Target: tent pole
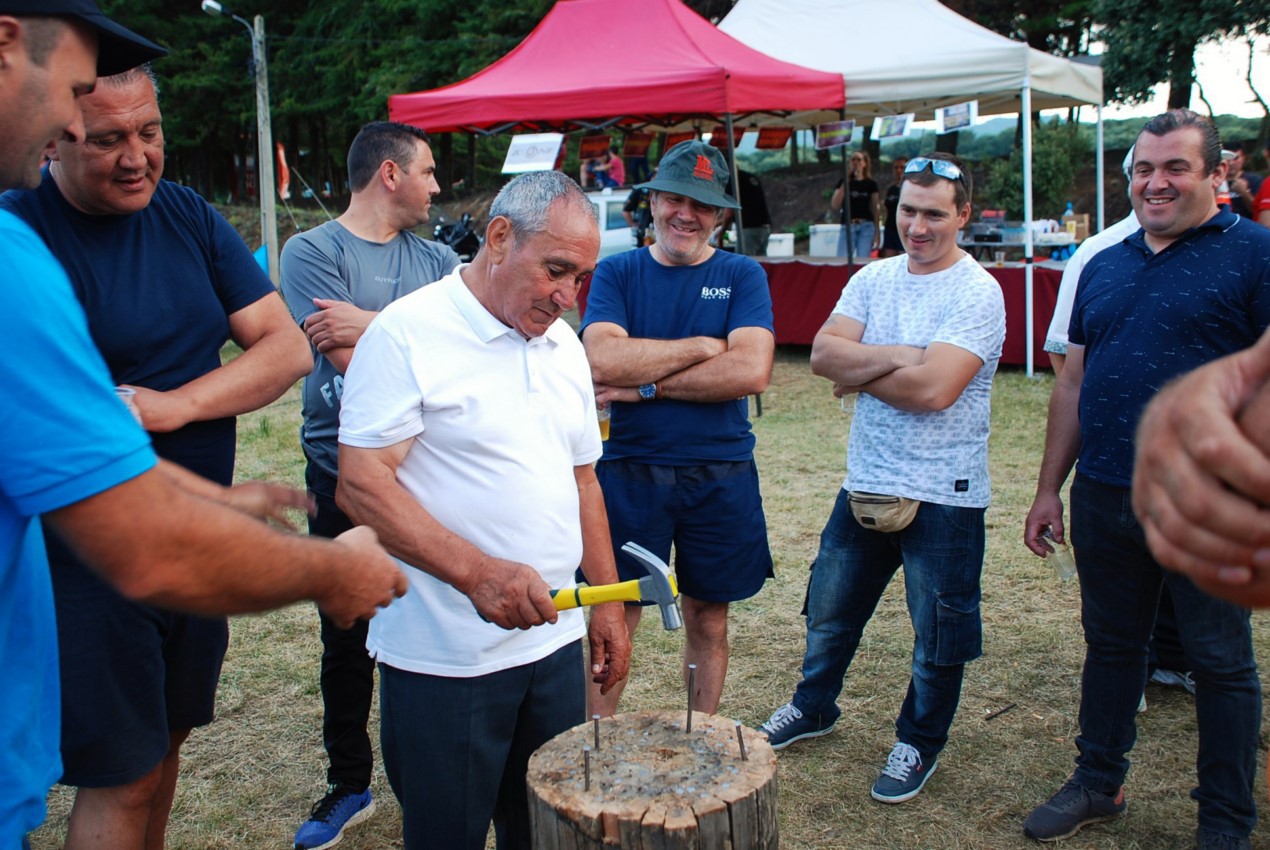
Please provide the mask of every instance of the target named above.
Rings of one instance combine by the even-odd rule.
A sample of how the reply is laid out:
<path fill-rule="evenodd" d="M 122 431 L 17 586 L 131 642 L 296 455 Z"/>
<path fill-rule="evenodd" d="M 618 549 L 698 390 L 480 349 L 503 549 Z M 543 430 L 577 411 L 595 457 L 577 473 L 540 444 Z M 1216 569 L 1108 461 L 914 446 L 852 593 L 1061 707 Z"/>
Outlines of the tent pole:
<path fill-rule="evenodd" d="M 1031 224 L 1033 216 L 1032 157 L 1031 92 L 1030 76 L 1025 79 L 1021 94 L 1021 106 L 1023 121 L 1023 155 L 1024 229 L 1025 251 L 1024 261 L 1025 271 L 1026 363 L 1026 373 L 1029 378 L 1034 377 L 1034 291 L 1033 236 Z"/>
<path fill-rule="evenodd" d="M 1101 232 L 1105 227 L 1105 164 L 1103 106 L 1100 102 L 1097 107 L 1096 150 L 1096 180 L 1097 202 L 1097 231 Z"/>
<path fill-rule="evenodd" d="M 848 263 L 848 278 L 850 274 L 850 266 L 854 264 L 854 243 L 850 229 L 851 220 L 850 213 L 850 138 L 842 147 L 843 179 L 843 205 L 840 216 L 841 226 L 845 234 L 839 238 L 845 238 Z M 839 112 L 840 121 L 845 121 L 845 108 Z"/>
<path fill-rule="evenodd" d="M 736 164 L 732 117 L 731 113 L 725 113 L 725 127 L 727 135 L 727 143 L 728 165 L 732 175 L 733 187 L 739 205 L 740 191 L 740 179 Z M 736 252 L 742 256 L 746 255 L 743 219 L 743 210 L 739 208 L 733 212 L 737 230 L 737 239 Z M 720 246 L 723 241 L 723 235 L 720 234 Z"/>

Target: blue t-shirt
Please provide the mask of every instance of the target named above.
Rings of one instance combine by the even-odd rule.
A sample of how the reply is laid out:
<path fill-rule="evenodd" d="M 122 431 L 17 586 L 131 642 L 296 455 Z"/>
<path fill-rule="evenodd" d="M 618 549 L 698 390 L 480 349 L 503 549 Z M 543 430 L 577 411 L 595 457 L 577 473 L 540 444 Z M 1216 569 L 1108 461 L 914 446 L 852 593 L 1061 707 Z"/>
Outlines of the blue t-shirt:
<path fill-rule="evenodd" d="M 65 269 L 87 316 L 91 336 L 107 363 L 114 381 L 162 391 L 175 389 L 220 367 L 220 349 L 229 337 L 228 316 L 276 290 L 236 231 L 194 191 L 162 179 L 146 209 L 129 215 L 87 215 L 69 205 L 46 170 L 41 186 L 33 191 L 4 193 L 0 205 L 26 221 L 42 238 Z M 152 435 L 157 453 L 219 483 L 231 484 L 235 444 L 235 422 L 232 417 L 191 424 L 172 433 Z"/>
<path fill-rule="evenodd" d="M 747 326 L 773 330 L 771 298 L 765 272 L 754 259 L 716 250 L 706 262 L 695 266 L 665 266 L 656 261 L 647 247 L 611 256 L 600 262 L 592 278 L 582 329 L 592 323 L 607 322 L 620 326 L 632 337 L 664 340 L 703 336 L 725 339 L 733 331 Z M 604 460 L 623 459 L 650 464 L 689 465 L 722 461 L 741 461 L 751 459 L 754 441 L 748 416 L 748 398 L 706 404 L 669 399 L 638 403 L 615 403 L 612 407 L 611 435 L 604 448 Z"/>
<path fill-rule="evenodd" d="M 62 269 L 30 228 L 9 214 L 0 211 L 0 288 L 10 317 L 6 329 L 15 357 L 0 404 L 0 847 L 12 848 L 44 819 L 46 792 L 62 773 L 59 754 L 60 702 L 56 636 L 50 577 L 38 515 L 73 504 L 141 474 L 156 463 L 148 438 L 115 396 L 107 369 L 91 342 L 84 316 Z"/>
<path fill-rule="evenodd" d="M 1204 224 L 1189 231 L 1158 254 L 1150 251 L 1142 230 L 1091 258 L 1080 277 L 1069 330 L 1070 343 L 1084 346 L 1084 376 L 1079 402 L 1082 441 L 1077 471 L 1105 484 L 1126 487 L 1131 485 L 1134 451 L 1133 439 L 1143 407 L 1171 379 L 1208 362 L 1254 344 L 1270 322 L 1270 230 L 1227 212 L 1220 212 Z"/>

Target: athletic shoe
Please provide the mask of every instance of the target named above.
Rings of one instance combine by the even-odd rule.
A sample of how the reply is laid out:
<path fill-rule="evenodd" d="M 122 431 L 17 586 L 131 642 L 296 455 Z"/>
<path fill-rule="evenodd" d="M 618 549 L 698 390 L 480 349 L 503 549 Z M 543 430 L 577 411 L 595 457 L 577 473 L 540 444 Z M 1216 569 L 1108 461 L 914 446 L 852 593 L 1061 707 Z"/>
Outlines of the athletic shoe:
<path fill-rule="evenodd" d="M 1197 850 L 1251 850 L 1251 838 L 1231 836 L 1200 828 L 1197 832 Z"/>
<path fill-rule="evenodd" d="M 1137 709 L 1137 713 L 1140 714 L 1147 712 L 1147 704 L 1146 697 L 1144 692 L 1141 697 Z"/>
<path fill-rule="evenodd" d="M 871 791 L 872 798 L 883 803 L 901 803 L 913 798 L 920 792 L 929 778 L 936 770 L 938 763 L 937 759 L 927 764 L 923 763 L 920 753 L 913 747 L 902 742 L 897 742 L 888 757 L 887 763 Z"/>
<path fill-rule="evenodd" d="M 1084 788 L 1072 780 L 1068 780 L 1057 793 L 1046 802 L 1034 808 L 1024 824 L 1024 832 L 1028 837 L 1045 842 L 1068 838 L 1087 825 L 1110 821 L 1123 814 L 1127 808 L 1122 787 L 1114 797 Z"/>
<path fill-rule="evenodd" d="M 780 707 L 758 728 L 767 735 L 768 741 L 773 750 L 780 750 L 799 740 L 823 736 L 832 732 L 836 725 L 837 716 L 827 721 L 824 715 L 806 716 L 790 702 Z"/>
<path fill-rule="evenodd" d="M 1197 688 L 1191 671 L 1176 671 L 1158 668 L 1151 674 L 1150 681 L 1168 687 L 1176 687 L 1181 688 L 1194 695 Z"/>
<path fill-rule="evenodd" d="M 346 784 L 333 783 L 328 786 L 327 794 L 313 806 L 308 820 L 297 831 L 294 841 L 294 850 L 323 850 L 340 842 L 347 828 L 367 819 L 374 812 L 374 803 L 369 788 L 359 791 Z"/>

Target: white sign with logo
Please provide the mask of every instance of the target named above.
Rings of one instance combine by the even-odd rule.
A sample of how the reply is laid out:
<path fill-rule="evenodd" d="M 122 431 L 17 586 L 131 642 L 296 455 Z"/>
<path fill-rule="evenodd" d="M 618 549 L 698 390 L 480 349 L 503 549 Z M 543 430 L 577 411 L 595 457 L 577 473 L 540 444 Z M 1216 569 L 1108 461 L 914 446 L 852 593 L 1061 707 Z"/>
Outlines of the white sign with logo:
<path fill-rule="evenodd" d="M 503 174 L 519 174 L 528 172 L 547 171 L 554 169 L 557 156 L 564 138 L 563 134 L 555 133 L 542 133 L 513 136 L 502 169 Z"/>
<path fill-rule="evenodd" d="M 978 117 L 978 102 L 975 100 L 942 108 L 936 110 L 936 132 L 942 134 L 970 127 Z"/>

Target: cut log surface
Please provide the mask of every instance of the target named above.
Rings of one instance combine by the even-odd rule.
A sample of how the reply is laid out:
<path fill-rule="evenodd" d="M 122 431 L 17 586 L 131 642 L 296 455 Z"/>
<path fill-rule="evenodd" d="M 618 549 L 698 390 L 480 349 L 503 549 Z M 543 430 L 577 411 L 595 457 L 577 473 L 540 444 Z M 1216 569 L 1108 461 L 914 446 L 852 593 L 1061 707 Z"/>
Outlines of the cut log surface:
<path fill-rule="evenodd" d="M 623 713 L 600 721 L 599 748 L 595 747 L 594 723 L 588 722 L 562 733 L 539 749 L 529 761 L 528 784 L 535 850 L 595 850 L 617 846 L 634 850 L 772 850 L 778 847 L 776 757 L 763 734 L 742 726 L 748 758 L 741 760 L 734 721 L 695 711 L 690 734 L 685 731 L 686 711 Z M 591 747 L 590 790 L 586 790 L 584 746 Z"/>

